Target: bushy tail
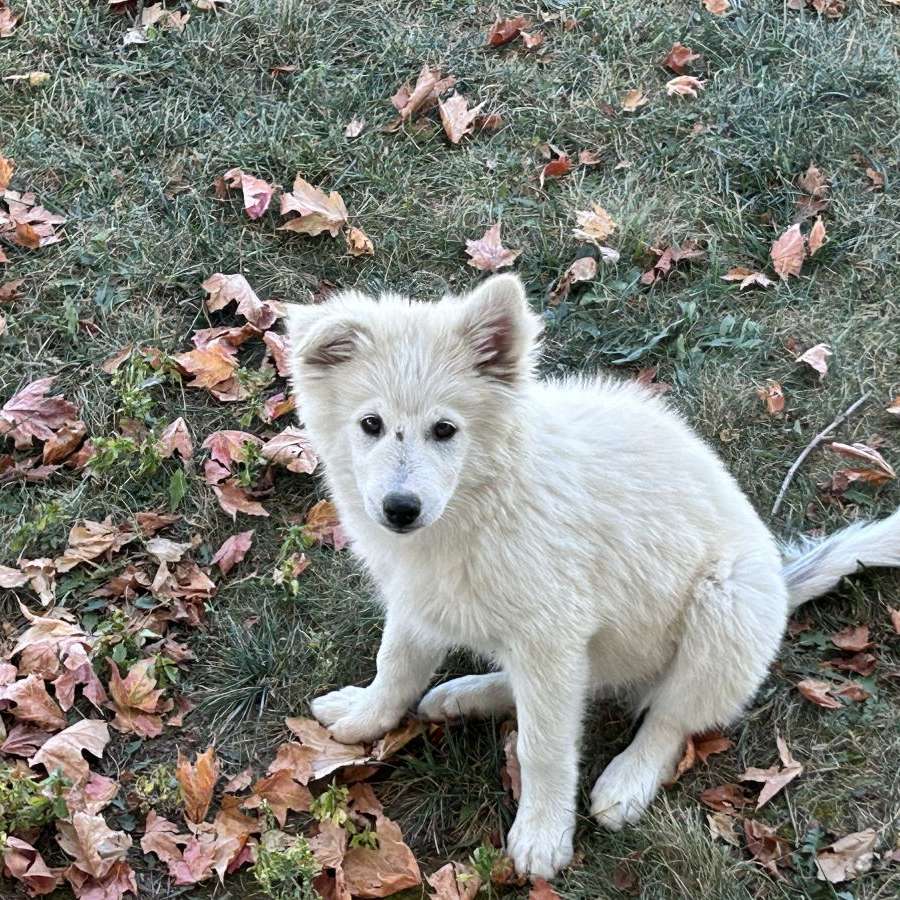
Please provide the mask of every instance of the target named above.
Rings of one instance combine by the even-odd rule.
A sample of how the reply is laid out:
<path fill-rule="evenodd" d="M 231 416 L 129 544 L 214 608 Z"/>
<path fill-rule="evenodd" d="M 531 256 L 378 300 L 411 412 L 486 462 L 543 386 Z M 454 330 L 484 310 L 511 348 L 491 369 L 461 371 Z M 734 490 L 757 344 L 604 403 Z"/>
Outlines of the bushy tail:
<path fill-rule="evenodd" d="M 816 597 L 826 593 L 837 585 L 841 578 L 857 571 L 862 567 L 900 567 L 900 509 L 887 518 L 876 522 L 855 524 L 821 540 L 807 540 L 785 547 L 783 573 L 789 589 L 789 603 L 791 610 Z"/>

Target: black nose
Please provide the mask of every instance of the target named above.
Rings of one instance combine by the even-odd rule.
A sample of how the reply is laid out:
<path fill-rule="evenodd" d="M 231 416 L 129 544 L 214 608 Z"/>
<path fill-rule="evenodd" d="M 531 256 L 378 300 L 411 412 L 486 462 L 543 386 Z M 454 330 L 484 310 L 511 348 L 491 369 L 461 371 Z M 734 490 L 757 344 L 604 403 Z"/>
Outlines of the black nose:
<path fill-rule="evenodd" d="M 389 524 L 395 528 L 406 528 L 416 521 L 421 511 L 421 503 L 419 497 L 409 492 L 390 492 L 383 498 L 383 512 Z"/>

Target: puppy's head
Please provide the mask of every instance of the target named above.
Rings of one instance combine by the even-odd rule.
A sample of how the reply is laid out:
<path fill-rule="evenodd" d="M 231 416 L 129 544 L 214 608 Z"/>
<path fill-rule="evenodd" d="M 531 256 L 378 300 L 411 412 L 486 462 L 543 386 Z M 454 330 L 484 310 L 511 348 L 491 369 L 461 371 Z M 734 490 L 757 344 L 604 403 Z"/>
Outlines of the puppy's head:
<path fill-rule="evenodd" d="M 493 276 L 470 294 L 427 304 L 389 295 L 376 300 L 354 291 L 340 293 L 319 306 L 289 306 L 287 320 L 293 387 L 302 417 L 335 485 L 379 524 L 397 533 L 413 532 L 440 519 L 460 484 L 490 477 L 483 470 L 508 426 L 515 395 L 532 376 L 541 323 L 529 310 L 521 282 L 513 275 Z"/>

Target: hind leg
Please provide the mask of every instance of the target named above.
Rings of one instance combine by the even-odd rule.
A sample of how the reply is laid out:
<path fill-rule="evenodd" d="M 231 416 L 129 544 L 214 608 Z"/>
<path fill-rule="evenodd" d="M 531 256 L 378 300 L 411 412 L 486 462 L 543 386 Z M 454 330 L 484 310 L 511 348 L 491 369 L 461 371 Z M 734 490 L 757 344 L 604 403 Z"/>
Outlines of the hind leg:
<path fill-rule="evenodd" d="M 503 671 L 488 674 L 464 676 L 436 686 L 425 695 L 418 707 L 418 715 L 426 720 L 439 721 L 463 717 L 474 717 L 487 718 L 493 715 L 500 716 L 514 711 L 515 707 L 512 691 L 507 676 Z"/>
<path fill-rule="evenodd" d="M 638 820 L 652 801 L 662 783 L 671 777 L 689 735 L 731 722 L 754 695 L 778 649 L 786 618 L 786 591 L 779 571 L 765 558 L 747 558 L 726 569 L 721 566 L 698 586 L 684 620 L 680 646 L 670 667 L 644 697 L 645 717 L 632 743 L 609 763 L 595 784 L 591 794 L 591 811 L 600 824 L 614 831 Z"/>

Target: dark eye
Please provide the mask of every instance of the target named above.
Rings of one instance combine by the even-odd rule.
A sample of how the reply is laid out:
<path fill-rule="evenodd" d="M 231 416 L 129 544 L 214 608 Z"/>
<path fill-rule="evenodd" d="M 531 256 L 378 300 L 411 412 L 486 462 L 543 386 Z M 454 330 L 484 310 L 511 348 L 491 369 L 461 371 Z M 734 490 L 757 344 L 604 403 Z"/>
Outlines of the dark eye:
<path fill-rule="evenodd" d="M 442 420 L 434 424 L 432 428 L 432 434 L 435 439 L 439 441 L 446 441 L 452 438 L 458 430 L 451 422 Z"/>
<path fill-rule="evenodd" d="M 360 420 L 360 426 L 364 433 L 370 436 L 375 437 L 379 436 L 382 432 L 383 428 L 383 423 L 380 417 L 375 415 L 367 415 Z"/>

